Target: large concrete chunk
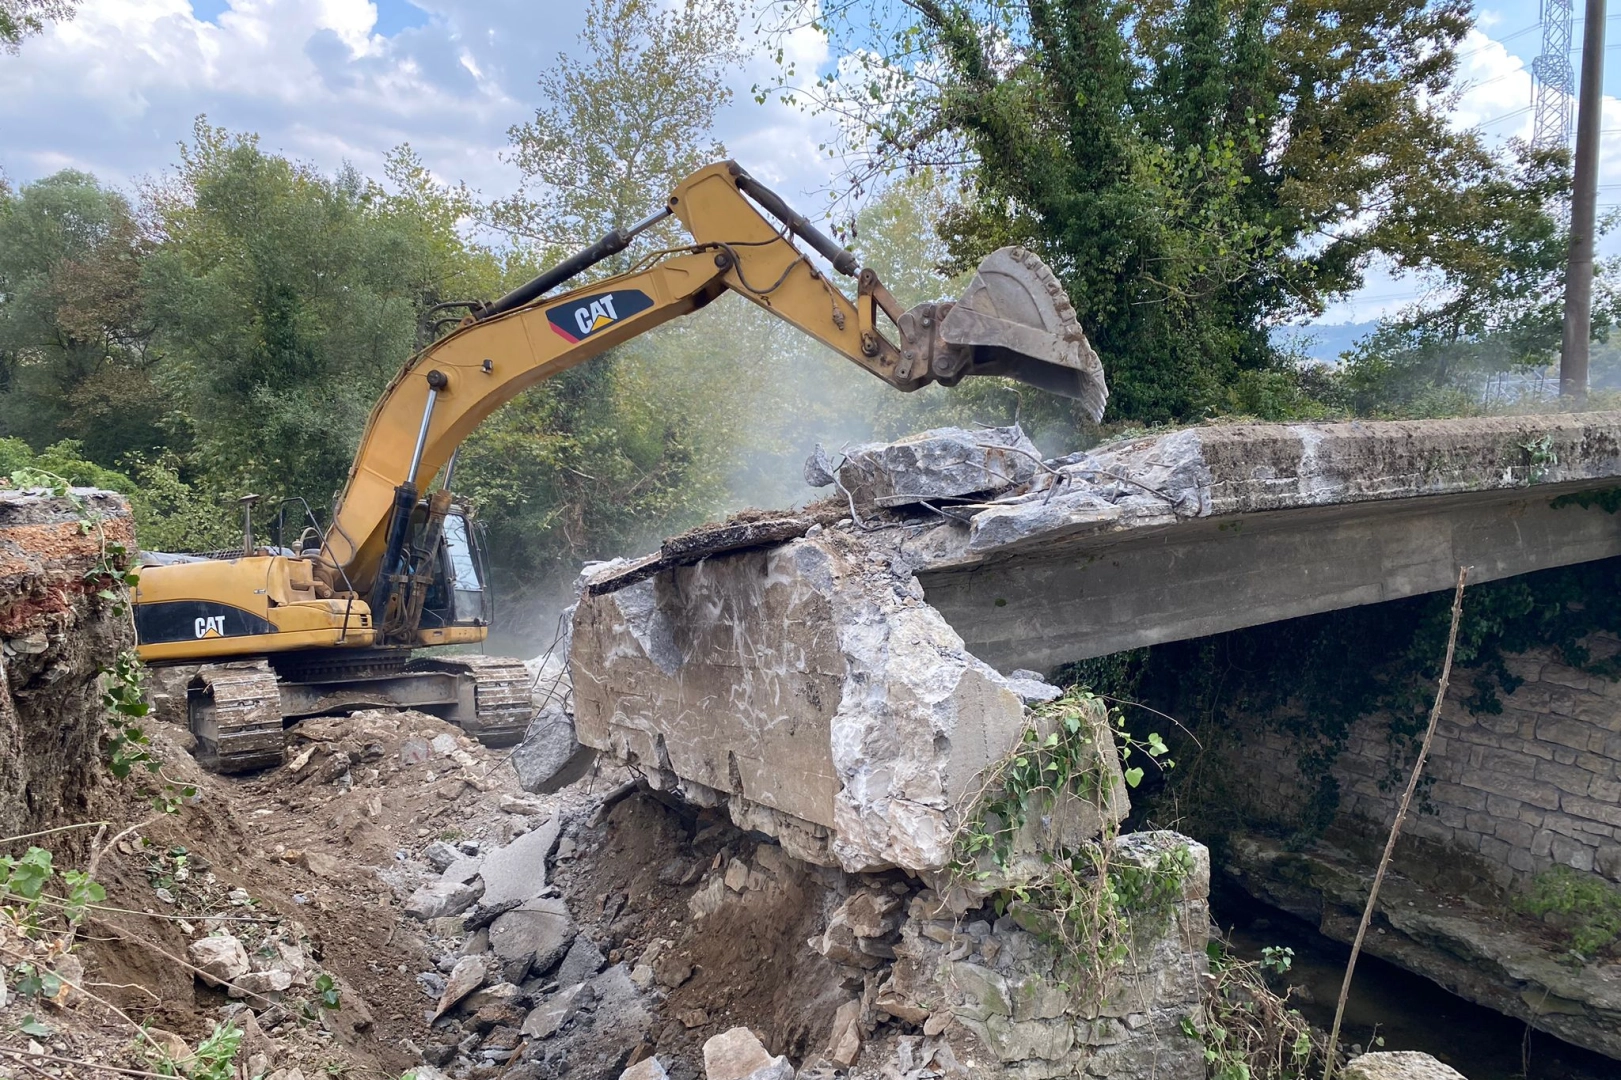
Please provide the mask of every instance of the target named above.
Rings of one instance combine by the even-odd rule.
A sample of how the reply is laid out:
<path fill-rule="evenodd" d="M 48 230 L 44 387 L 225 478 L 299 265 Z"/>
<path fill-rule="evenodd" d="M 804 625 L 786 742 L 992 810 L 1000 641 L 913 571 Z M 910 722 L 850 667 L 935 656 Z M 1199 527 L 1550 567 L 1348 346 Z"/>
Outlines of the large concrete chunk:
<path fill-rule="evenodd" d="M 950 861 L 955 812 L 985 768 L 1013 747 L 1027 723 L 1022 699 L 1001 675 L 964 651 L 961 637 L 922 599 L 910 572 L 849 527 L 824 530 L 773 549 L 733 553 L 669 572 L 609 595 L 584 597 L 576 613 L 573 655 L 577 729 L 582 742 L 637 764 L 654 784 L 709 806 L 725 800 L 738 825 L 775 835 L 796 856 L 854 871 L 899 866 L 918 871 L 942 870 Z"/>
<path fill-rule="evenodd" d="M 838 482 L 860 508 L 903 506 L 928 501 L 955 500 L 974 495 L 987 495 L 1028 483 L 1042 467 L 1040 453 L 1018 426 L 977 430 L 954 428 L 933 429 L 895 442 L 860 445 L 847 451 L 837 473 Z M 807 478 L 815 471 L 807 465 Z"/>

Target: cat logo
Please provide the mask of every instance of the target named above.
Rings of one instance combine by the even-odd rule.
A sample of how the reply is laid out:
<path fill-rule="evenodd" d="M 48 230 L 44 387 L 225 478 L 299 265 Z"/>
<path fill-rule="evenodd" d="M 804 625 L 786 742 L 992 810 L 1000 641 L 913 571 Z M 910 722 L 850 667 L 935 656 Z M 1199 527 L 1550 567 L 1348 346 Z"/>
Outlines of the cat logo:
<path fill-rule="evenodd" d="M 194 620 L 195 635 L 196 639 L 215 638 L 224 636 L 225 628 L 225 615 L 199 617 Z"/>
<path fill-rule="evenodd" d="M 625 289 L 583 297 L 561 305 L 548 311 L 547 316 L 554 331 L 568 342 L 576 343 L 604 328 L 652 307 L 652 300 L 640 290 Z"/>

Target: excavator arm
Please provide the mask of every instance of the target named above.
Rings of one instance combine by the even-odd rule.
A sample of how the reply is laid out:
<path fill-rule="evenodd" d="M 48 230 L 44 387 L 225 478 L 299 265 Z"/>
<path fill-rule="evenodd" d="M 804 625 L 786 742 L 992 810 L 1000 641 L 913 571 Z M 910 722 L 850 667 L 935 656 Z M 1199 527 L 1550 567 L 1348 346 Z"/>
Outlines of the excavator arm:
<path fill-rule="evenodd" d="M 968 374 L 1001 374 L 1076 398 L 1094 419 L 1100 418 L 1107 393 L 1100 368 L 1057 281 L 1035 255 L 1012 247 L 988 257 L 962 300 L 901 310 L 873 271 L 859 269 L 856 257 L 813 228 L 733 163 L 723 162 L 693 173 L 672 194 L 665 209 L 629 231 L 619 231 L 493 304 L 481 306 L 450 333 L 409 360 L 374 406 L 316 566 L 331 585 L 363 594 L 380 620 L 401 570 L 401 546 L 421 493 L 483 419 L 524 390 L 674 318 L 690 313 L 730 290 L 774 313 L 899 390 L 914 390 L 934 380 L 950 386 Z M 630 271 L 549 297 L 542 295 L 623 248 L 639 232 L 670 214 L 683 222 L 693 242 L 679 249 L 655 253 Z M 839 274 L 857 278 L 856 300 L 852 301 L 792 241 L 796 237 L 819 251 Z M 879 328 L 880 311 L 890 323 L 890 334 Z"/>

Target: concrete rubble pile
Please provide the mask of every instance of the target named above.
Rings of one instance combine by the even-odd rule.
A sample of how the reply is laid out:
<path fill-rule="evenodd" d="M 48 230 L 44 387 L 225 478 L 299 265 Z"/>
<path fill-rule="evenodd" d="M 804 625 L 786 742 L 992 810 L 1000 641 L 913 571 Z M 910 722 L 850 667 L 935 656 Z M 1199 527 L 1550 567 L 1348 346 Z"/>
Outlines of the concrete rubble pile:
<path fill-rule="evenodd" d="M 442 951 L 438 969 L 418 976 L 431 1029 L 418 1080 L 491 1076 L 715 1080 L 959 1076 L 1203 1077 L 1202 1043 L 1182 1032 L 1183 1020 L 1198 1015 L 1208 927 L 1208 860 L 1203 848 L 1171 832 L 1135 834 L 1113 841 L 1113 858 L 1122 865 L 1154 866 L 1169 852 L 1184 850 L 1189 864 L 1168 904 L 1135 926 L 1130 957 L 1095 995 L 1065 989 L 1072 975 L 1042 936 L 982 906 L 959 912 L 937 891 L 903 872 L 851 873 L 796 858 L 781 846 L 735 827 L 711 809 L 664 805 L 660 793 L 640 790 L 609 807 L 577 802 L 506 846 L 473 855 L 440 841 L 422 853 L 440 872 L 421 886 L 409 905 Z M 620 846 L 655 843 L 669 862 L 617 860 L 629 877 L 623 890 L 587 895 L 586 867 L 614 866 Z M 462 891 L 450 909 L 437 904 L 443 885 Z"/>

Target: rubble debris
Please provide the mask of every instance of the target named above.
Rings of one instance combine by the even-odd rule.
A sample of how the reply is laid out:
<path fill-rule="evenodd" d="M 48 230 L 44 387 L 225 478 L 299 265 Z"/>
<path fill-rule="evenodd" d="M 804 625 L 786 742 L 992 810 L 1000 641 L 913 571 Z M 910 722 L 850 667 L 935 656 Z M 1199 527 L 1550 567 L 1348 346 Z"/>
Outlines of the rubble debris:
<path fill-rule="evenodd" d="M 1034 444 L 1016 426 L 982 429 L 942 428 L 925 431 L 894 442 L 867 444 L 848 449 L 837 471 L 837 482 L 859 511 L 988 496 L 1027 484 L 1046 467 Z"/>
<path fill-rule="evenodd" d="M 222 933 L 194 941 L 187 947 L 188 959 L 199 969 L 196 975 L 208 985 L 218 987 L 234 981 L 249 971 L 250 963 L 247 953 L 240 940 L 233 935 Z"/>
<path fill-rule="evenodd" d="M 771 1055 L 748 1027 L 738 1026 L 716 1035 L 705 1042 L 703 1051 L 706 1080 L 793 1080 L 795 1070 L 785 1057 Z"/>
<path fill-rule="evenodd" d="M 403 909 L 405 914 L 424 922 L 461 914 L 479 900 L 485 890 L 477 884 L 470 885 L 454 881 L 441 880 L 423 885 L 416 890 L 406 902 Z"/>

